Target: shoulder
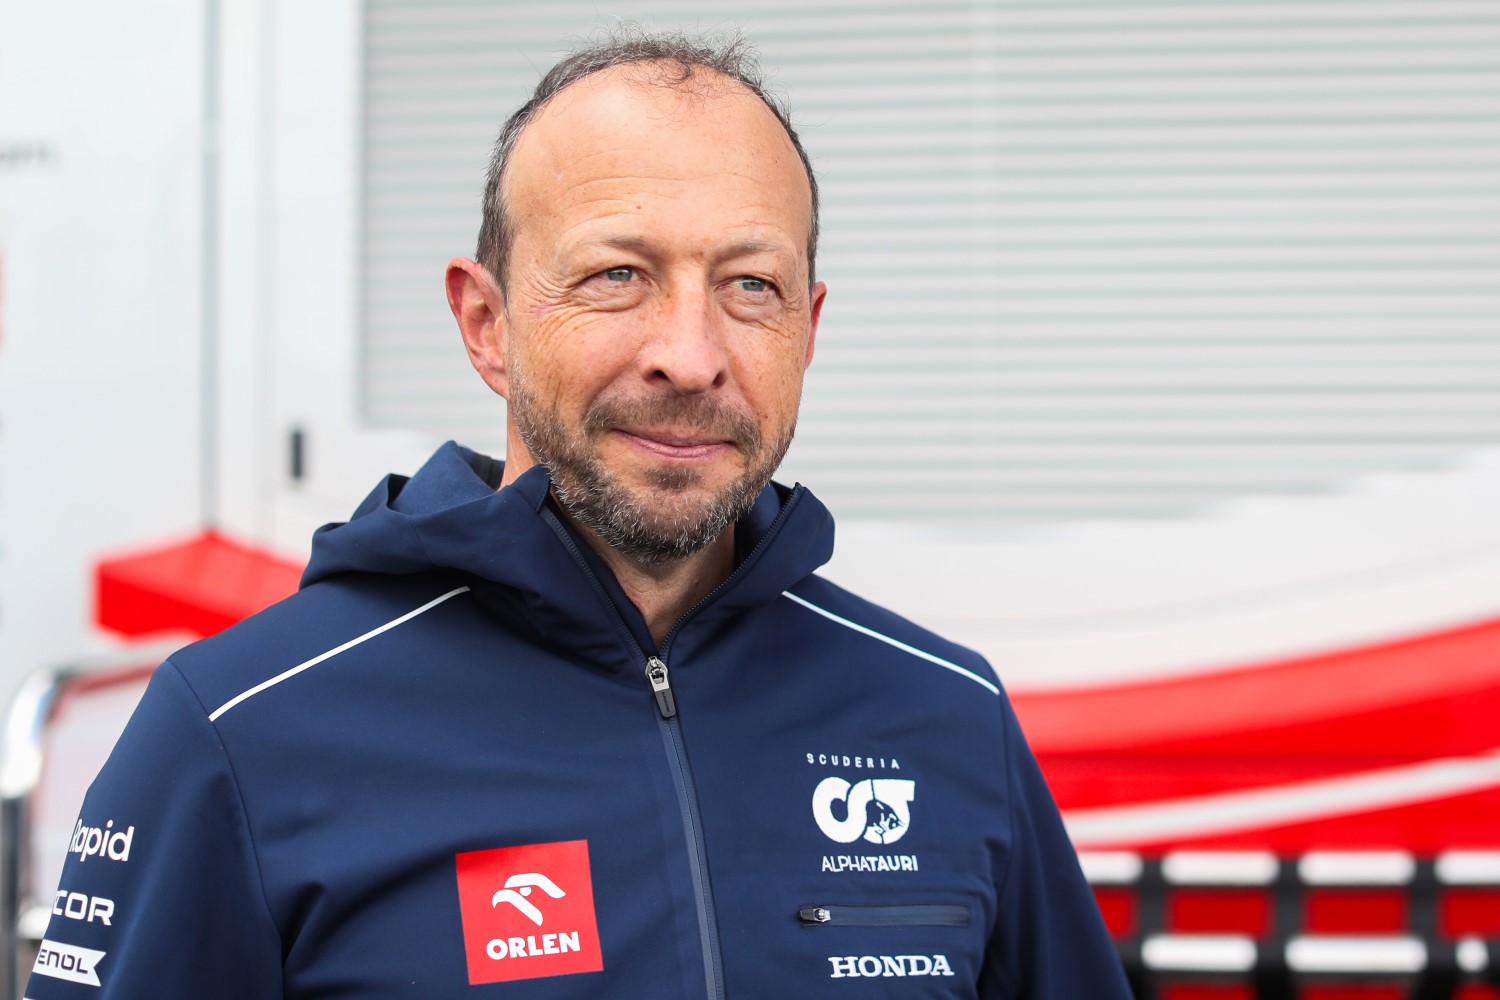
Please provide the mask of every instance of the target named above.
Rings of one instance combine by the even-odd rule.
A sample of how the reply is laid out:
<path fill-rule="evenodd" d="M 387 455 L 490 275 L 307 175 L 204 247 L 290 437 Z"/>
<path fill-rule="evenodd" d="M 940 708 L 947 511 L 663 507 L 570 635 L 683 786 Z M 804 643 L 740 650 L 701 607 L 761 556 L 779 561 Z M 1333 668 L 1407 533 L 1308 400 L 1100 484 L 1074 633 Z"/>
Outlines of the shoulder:
<path fill-rule="evenodd" d="M 783 598 L 811 616 L 803 627 L 832 634 L 842 629 L 853 642 L 865 648 L 869 655 L 877 655 L 898 662 L 913 661 L 944 669 L 993 695 L 1003 695 L 995 671 L 980 653 L 945 638 L 882 606 L 865 599 L 814 574 L 783 593 Z"/>
<path fill-rule="evenodd" d="M 316 583 L 221 632 L 173 653 L 171 662 L 210 716 L 234 700 L 293 673 L 417 622 L 420 618 L 468 592 L 465 582 L 450 574 L 421 574 L 401 578 L 349 573 Z"/>

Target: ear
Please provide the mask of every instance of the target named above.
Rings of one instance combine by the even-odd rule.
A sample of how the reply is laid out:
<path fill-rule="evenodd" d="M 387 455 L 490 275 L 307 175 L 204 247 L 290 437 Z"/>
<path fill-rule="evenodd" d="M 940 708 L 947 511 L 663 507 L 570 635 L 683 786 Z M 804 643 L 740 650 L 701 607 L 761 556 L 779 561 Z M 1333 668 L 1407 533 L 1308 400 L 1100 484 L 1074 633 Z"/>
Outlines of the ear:
<path fill-rule="evenodd" d="M 471 363 L 490 388 L 501 396 L 509 395 L 505 363 L 507 327 L 503 296 L 495 281 L 483 266 L 472 260 L 460 257 L 449 261 L 445 277 L 448 302 L 459 327 Z"/>
<path fill-rule="evenodd" d="M 815 284 L 812 290 L 810 302 L 810 322 L 807 346 L 804 361 L 804 370 L 811 365 L 813 358 L 817 331 L 822 309 L 827 293 L 827 287 L 825 283 L 820 281 Z"/>

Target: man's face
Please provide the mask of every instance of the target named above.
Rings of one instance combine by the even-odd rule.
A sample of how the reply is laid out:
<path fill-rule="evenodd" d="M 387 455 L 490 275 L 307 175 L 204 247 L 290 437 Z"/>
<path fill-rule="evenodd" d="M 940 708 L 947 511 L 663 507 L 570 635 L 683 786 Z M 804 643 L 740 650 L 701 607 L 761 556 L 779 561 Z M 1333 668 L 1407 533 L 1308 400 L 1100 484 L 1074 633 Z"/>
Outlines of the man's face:
<path fill-rule="evenodd" d="M 570 513 L 624 554 L 647 564 L 678 560 L 711 542 L 744 511 L 775 470 L 791 440 L 824 288 L 809 289 L 806 250 L 810 221 L 809 187 L 796 152 L 774 116 L 748 90 L 720 77 L 676 90 L 649 83 L 652 68 L 626 66 L 592 75 L 562 91 L 523 132 L 504 180 L 507 211 L 516 234 L 506 277 L 506 392 L 514 431 L 534 460 L 548 466 L 558 496 Z"/>

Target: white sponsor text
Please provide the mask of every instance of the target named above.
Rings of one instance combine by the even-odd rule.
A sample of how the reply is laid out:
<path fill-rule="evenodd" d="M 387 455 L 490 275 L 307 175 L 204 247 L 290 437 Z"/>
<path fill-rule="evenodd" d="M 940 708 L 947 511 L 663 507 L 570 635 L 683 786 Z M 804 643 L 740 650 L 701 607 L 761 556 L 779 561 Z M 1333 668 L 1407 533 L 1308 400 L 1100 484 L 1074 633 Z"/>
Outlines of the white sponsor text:
<path fill-rule="evenodd" d="M 105 926 L 110 926 L 115 904 L 112 900 L 100 897 L 91 897 L 85 894 L 59 889 L 56 894 L 57 898 L 51 913 L 71 919 L 92 922 L 97 920 Z"/>
<path fill-rule="evenodd" d="M 808 764 L 828 765 L 850 767 L 864 769 L 885 769 L 900 770 L 900 764 L 896 758 L 874 757 L 855 755 L 825 754 L 806 753 L 805 757 Z"/>
<path fill-rule="evenodd" d="M 488 942 L 486 951 L 490 958 L 497 960 L 520 957 L 531 957 L 580 951 L 579 932 L 554 933 L 540 935 L 540 945 L 536 934 L 524 937 L 495 938 Z"/>
<path fill-rule="evenodd" d="M 118 861 L 128 861 L 135 830 L 133 825 L 124 831 L 114 830 L 114 820 L 108 820 L 103 828 L 85 826 L 81 817 L 77 821 L 69 846 L 69 853 L 78 854 L 81 862 L 96 856 Z"/>
<path fill-rule="evenodd" d="M 918 955 L 876 956 L 828 956 L 832 968 L 830 978 L 863 977 L 950 976 L 954 974 L 945 956 L 940 954 L 932 956 Z"/>
<path fill-rule="evenodd" d="M 821 871 L 832 872 L 915 871 L 919 870 L 917 855 L 824 855 L 822 861 Z"/>
<path fill-rule="evenodd" d="M 106 952 L 45 940 L 40 943 L 38 954 L 33 969 L 34 974 L 96 987 L 101 985 L 96 969 L 98 962 L 105 957 Z"/>

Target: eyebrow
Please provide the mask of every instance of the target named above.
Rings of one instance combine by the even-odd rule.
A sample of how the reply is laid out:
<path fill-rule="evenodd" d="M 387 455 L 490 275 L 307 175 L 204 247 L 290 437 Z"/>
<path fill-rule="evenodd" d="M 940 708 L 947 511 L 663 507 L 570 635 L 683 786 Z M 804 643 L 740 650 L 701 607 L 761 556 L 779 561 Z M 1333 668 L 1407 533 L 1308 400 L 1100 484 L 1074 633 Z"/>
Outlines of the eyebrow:
<path fill-rule="evenodd" d="M 590 241 L 609 248 L 629 250 L 645 253 L 650 249 L 648 241 L 639 236 L 622 234 L 605 237 L 596 241 Z"/>
<path fill-rule="evenodd" d="M 787 254 L 788 248 L 780 244 L 768 241 L 752 239 L 745 239 L 732 244 L 728 247 L 722 257 L 726 259 L 752 255 L 758 253 L 768 253 L 780 255 Z"/>

